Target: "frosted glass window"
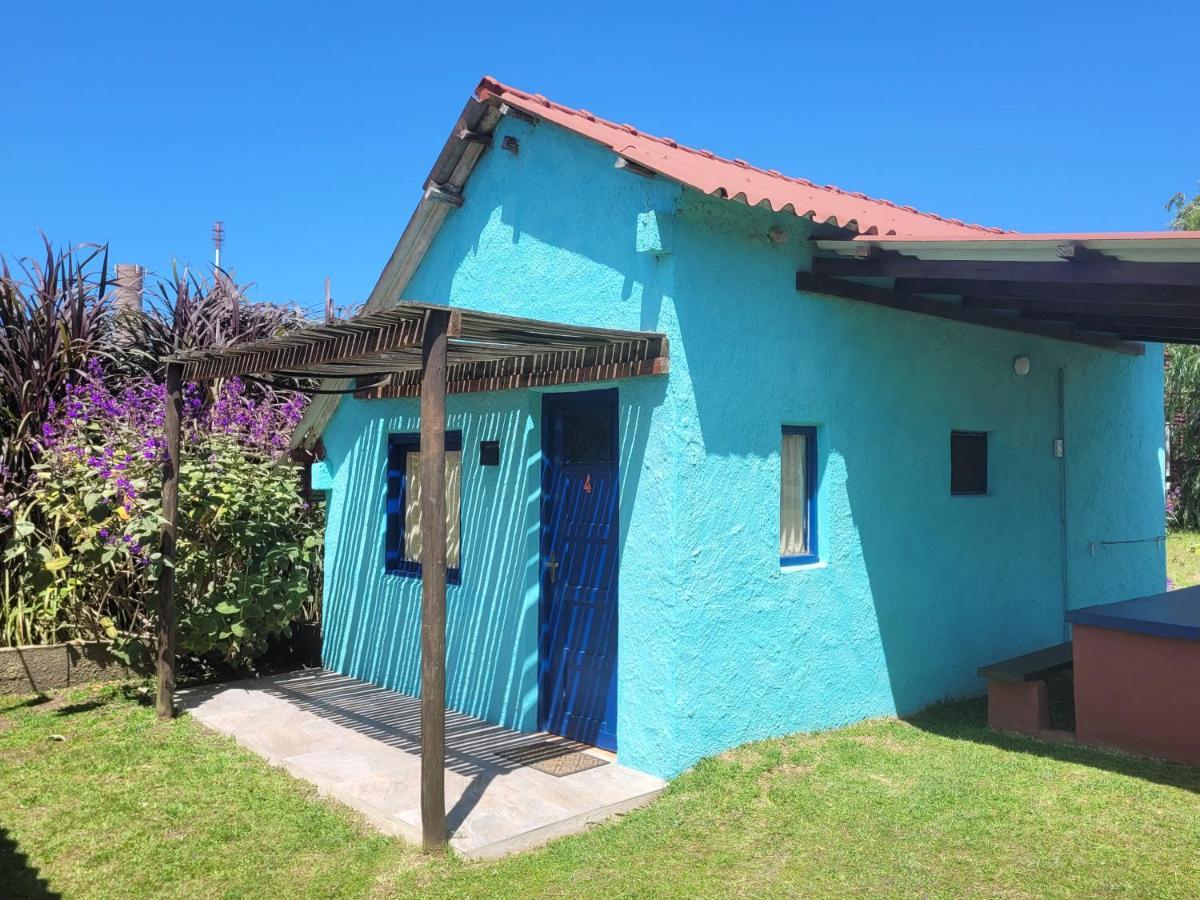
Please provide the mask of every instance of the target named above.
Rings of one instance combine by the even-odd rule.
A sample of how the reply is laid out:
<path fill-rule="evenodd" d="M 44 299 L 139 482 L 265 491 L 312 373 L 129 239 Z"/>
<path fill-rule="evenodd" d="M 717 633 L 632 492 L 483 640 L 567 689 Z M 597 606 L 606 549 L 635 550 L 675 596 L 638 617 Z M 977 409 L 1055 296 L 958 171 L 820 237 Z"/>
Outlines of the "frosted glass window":
<path fill-rule="evenodd" d="M 420 564 L 421 560 L 422 545 L 421 528 L 421 496 L 420 451 L 409 451 L 406 456 L 405 466 L 406 480 L 404 522 L 404 561 Z M 445 451 L 446 530 L 447 536 L 447 568 L 458 569 L 460 564 L 460 515 L 462 456 L 461 451 Z"/>
<path fill-rule="evenodd" d="M 783 430 L 781 447 L 780 522 L 780 540 L 779 549 L 781 560 L 786 563 L 810 562 L 816 559 L 815 532 L 815 513 L 816 433 L 815 428 L 804 426 L 786 426 Z"/>
<path fill-rule="evenodd" d="M 387 499 L 384 556 L 386 571 L 416 577 L 420 576 L 423 529 L 421 511 L 422 480 L 421 476 L 420 437 L 417 433 L 388 435 Z M 460 584 L 461 568 L 461 505 L 463 472 L 461 431 L 446 431 L 445 436 L 445 471 L 447 554 L 446 574 L 448 583 Z"/>

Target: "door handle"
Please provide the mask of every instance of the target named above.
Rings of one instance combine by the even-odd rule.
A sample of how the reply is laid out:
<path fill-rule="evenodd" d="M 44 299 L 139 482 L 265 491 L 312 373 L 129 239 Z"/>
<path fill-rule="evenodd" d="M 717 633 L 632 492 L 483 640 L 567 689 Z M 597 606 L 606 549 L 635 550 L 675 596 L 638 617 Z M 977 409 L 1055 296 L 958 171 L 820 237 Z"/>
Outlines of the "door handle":
<path fill-rule="evenodd" d="M 555 555 L 552 551 L 549 555 L 549 559 L 546 563 L 546 567 L 549 572 L 549 575 L 551 584 L 556 583 L 556 575 L 559 564 L 555 559 Z"/>

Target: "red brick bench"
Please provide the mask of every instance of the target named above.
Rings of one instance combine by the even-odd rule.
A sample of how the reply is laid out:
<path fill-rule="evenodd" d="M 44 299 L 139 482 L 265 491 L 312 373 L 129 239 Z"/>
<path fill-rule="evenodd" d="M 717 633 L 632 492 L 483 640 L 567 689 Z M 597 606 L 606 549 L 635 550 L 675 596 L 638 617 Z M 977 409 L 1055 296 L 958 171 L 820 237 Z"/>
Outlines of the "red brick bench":
<path fill-rule="evenodd" d="M 991 729 L 1036 735 L 1051 729 L 1050 708 L 1046 679 L 1073 666 L 1073 647 L 1070 641 L 980 668 L 977 673 L 988 681 L 988 722 Z"/>

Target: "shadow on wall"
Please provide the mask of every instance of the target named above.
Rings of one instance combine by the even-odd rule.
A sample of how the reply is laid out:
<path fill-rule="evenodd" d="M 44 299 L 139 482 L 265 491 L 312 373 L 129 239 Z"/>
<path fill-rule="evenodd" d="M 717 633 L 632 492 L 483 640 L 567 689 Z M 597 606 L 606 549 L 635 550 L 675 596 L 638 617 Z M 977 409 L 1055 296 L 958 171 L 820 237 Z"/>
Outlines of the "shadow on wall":
<path fill-rule="evenodd" d="M 536 534 L 528 531 L 537 518 L 535 441 L 525 399 L 506 394 L 497 396 L 503 409 L 462 415 L 453 399 L 447 429 L 463 431 L 462 581 L 447 588 L 448 702 L 454 709 L 510 725 L 528 721 L 530 700 L 520 688 L 536 663 L 523 636 L 536 628 L 536 609 L 525 589 L 537 572 Z M 349 476 L 330 499 L 339 507 L 336 521 L 329 521 L 337 547 L 332 571 L 327 576 L 324 661 L 335 670 L 414 696 L 419 693 L 420 578 L 385 572 L 386 446 L 389 433 L 419 431 L 415 401 L 356 403 L 354 421 L 343 421 L 335 431 L 336 439 L 351 444 L 341 464 Z M 501 466 L 478 466 L 479 440 L 500 440 Z"/>
<path fill-rule="evenodd" d="M 0 896 L 13 898 L 58 898 L 62 895 L 50 889 L 48 882 L 41 878 L 39 870 L 33 866 L 4 826 L 0 824 Z"/>
<path fill-rule="evenodd" d="M 463 439 L 462 538 L 462 583 L 447 588 L 447 698 L 451 708 L 507 727 L 528 731 L 537 728 L 538 605 L 540 592 L 541 402 L 538 392 L 516 391 L 453 397 L 448 412 L 448 430 L 461 430 Z M 328 434 L 327 444 L 348 477 L 332 494 L 327 539 L 336 546 L 326 578 L 324 661 L 329 668 L 415 697 L 420 693 L 420 579 L 384 572 L 387 434 L 419 430 L 415 401 L 350 403 Z M 661 401 L 663 386 L 657 385 L 633 404 L 621 404 L 622 540 L 627 533 L 629 509 L 636 494 L 649 428 L 651 407 L 643 404 Z M 479 465 L 479 442 L 498 439 L 502 449 L 500 466 Z"/>

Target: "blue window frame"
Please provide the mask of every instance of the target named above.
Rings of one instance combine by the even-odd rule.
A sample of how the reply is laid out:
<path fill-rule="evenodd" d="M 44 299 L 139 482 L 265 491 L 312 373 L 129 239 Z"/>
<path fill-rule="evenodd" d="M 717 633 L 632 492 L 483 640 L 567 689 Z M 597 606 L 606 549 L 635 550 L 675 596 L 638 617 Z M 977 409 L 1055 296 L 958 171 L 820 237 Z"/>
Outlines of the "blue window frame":
<path fill-rule="evenodd" d="M 419 536 L 419 433 L 389 434 L 388 441 L 386 525 L 385 532 L 385 568 L 390 573 L 416 577 L 421 575 Z M 455 584 L 460 583 L 461 569 L 461 535 L 460 512 L 461 502 L 462 440 L 460 431 L 447 431 L 444 436 L 447 457 L 447 582 Z"/>
<path fill-rule="evenodd" d="M 799 565 L 817 562 L 819 558 L 817 540 L 817 429 L 813 426 L 782 426 L 781 450 L 780 521 L 780 565 Z"/>

